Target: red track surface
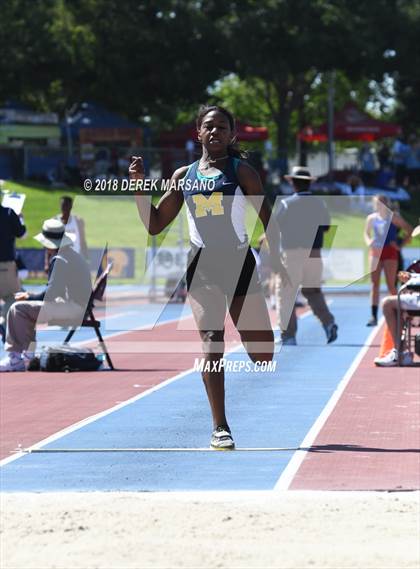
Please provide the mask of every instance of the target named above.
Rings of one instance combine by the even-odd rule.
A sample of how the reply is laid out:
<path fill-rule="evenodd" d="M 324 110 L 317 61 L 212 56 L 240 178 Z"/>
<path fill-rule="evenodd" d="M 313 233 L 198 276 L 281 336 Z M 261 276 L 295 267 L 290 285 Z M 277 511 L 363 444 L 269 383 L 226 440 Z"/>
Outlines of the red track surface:
<path fill-rule="evenodd" d="M 321 490 L 395 490 L 420 488 L 420 368 L 377 369 L 371 364 L 378 348 L 369 349 L 307 455 L 291 484 L 290 489 Z M 20 445 L 27 447 L 75 423 L 124 401 L 192 367 L 195 358 L 201 354 L 185 353 L 119 353 L 123 341 L 137 343 L 159 341 L 198 342 L 198 335 L 195 331 L 177 330 L 177 322 L 161 325 L 149 331 L 129 332 L 106 341 L 118 370 L 112 372 L 84 373 L 25 373 L 3 374 L 0 381 L 1 410 L 0 421 L 1 436 L 0 457 L 5 458 Z M 229 320 L 226 336 L 229 342 L 238 339 Z"/>
<path fill-rule="evenodd" d="M 200 357 L 200 353 L 120 353 L 122 343 L 127 342 L 140 346 L 144 342 L 157 343 L 166 341 L 177 342 L 199 342 L 198 333 L 194 330 L 183 331 L 177 330 L 177 321 L 155 327 L 153 330 L 129 332 L 105 341 L 112 356 L 116 370 L 103 372 L 46 373 L 42 372 L 4 373 L 0 379 L 0 395 L 1 403 L 0 426 L 1 437 L 0 446 L 0 458 L 5 458 L 20 445 L 25 448 L 73 424 L 131 398 L 192 367 L 195 357 Z M 228 320 L 226 329 L 227 347 L 239 337 L 233 328 L 233 324 Z"/>
<path fill-rule="evenodd" d="M 420 489 L 420 368 L 375 368 L 372 362 L 377 353 L 377 348 L 370 348 L 364 357 L 337 404 L 313 444 L 313 451 L 308 453 L 289 488 L 293 490 L 404 490 Z"/>
<path fill-rule="evenodd" d="M 0 459 L 8 457 L 20 444 L 24 449 L 65 428 L 133 397 L 192 367 L 196 357 L 201 357 L 201 353 L 181 352 L 165 353 L 164 348 L 159 352 L 147 353 L 147 348 L 138 353 L 129 353 L 130 345 L 141 350 L 142 346 L 177 345 L 183 346 L 193 343 L 199 346 L 200 341 L 191 317 L 181 323 L 182 330 L 178 329 L 178 321 L 156 326 L 151 330 L 128 332 L 106 340 L 107 346 L 116 367 L 115 371 L 81 373 L 75 372 L 70 374 L 62 373 L 29 372 L 4 374 L 0 377 Z M 232 348 L 240 339 L 229 317 L 226 324 L 226 349 Z M 298 314 L 305 312 L 305 308 L 298 310 Z M 271 313 L 273 323 L 276 317 Z M 133 304 L 131 299 L 126 303 Z"/>
<path fill-rule="evenodd" d="M 113 371 L 88 373 L 76 372 L 70 374 L 38 372 L 3 374 L 0 384 L 2 412 L 0 422 L 1 436 L 0 457 L 4 458 L 19 445 L 27 447 L 75 423 L 137 395 L 142 392 L 191 367 L 194 361 L 194 354 L 132 354 L 113 354 L 114 365 L 119 369 Z M 141 332 L 130 332 L 114 339 L 120 342 L 124 339 L 131 342 L 138 342 L 142 339 L 157 341 L 162 335 L 171 334 L 173 339 L 177 336 L 176 323 L 167 323 L 147 333 Z M 182 333 L 183 338 L 197 339 L 195 332 Z M 113 352 L 113 340 L 107 340 L 108 351 Z"/>

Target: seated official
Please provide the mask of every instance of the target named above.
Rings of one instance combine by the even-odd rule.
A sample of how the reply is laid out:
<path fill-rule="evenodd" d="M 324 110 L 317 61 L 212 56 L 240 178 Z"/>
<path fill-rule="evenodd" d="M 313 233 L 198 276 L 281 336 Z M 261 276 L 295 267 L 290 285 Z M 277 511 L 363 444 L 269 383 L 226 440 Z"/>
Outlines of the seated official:
<path fill-rule="evenodd" d="M 7 371 L 25 371 L 25 356 L 30 358 L 32 354 L 26 352 L 35 349 L 31 345 L 35 340 L 36 323 L 51 323 L 58 322 L 62 325 L 79 325 L 82 321 L 91 292 L 91 280 L 89 267 L 83 257 L 72 248 L 73 242 L 69 234 L 65 234 L 65 226 L 58 219 L 49 219 L 44 222 L 41 233 L 34 237 L 43 245 L 51 256 L 51 261 L 49 267 L 47 288 L 42 293 L 36 294 L 22 292 L 15 294 L 15 303 L 11 306 L 7 318 L 6 340 L 5 347 L 7 355 L 0 363 L 0 372 Z"/>
<path fill-rule="evenodd" d="M 398 325 L 398 299 L 397 294 L 384 298 L 382 305 L 383 313 L 388 327 L 393 338 L 394 346 L 398 346 L 400 342 L 398 335 L 398 329 L 402 327 Z M 400 295 L 400 305 L 401 311 L 408 310 L 420 310 L 420 291 L 414 291 L 410 292 L 408 291 Z M 382 357 L 378 357 L 374 359 L 375 365 L 382 367 L 389 367 L 398 366 L 398 351 L 394 347 L 389 353 Z M 412 285 L 416 287 L 420 287 L 420 274 L 401 271 L 398 276 L 401 281 Z M 413 354 L 408 351 L 406 346 L 401 346 L 402 354 L 401 361 L 402 365 L 410 365 L 413 360 Z"/>
<path fill-rule="evenodd" d="M 4 207 L 0 203 L 0 298 L 3 302 L 0 313 L 0 336 L 4 342 L 4 327 L 6 320 L 8 311 L 14 300 L 14 295 L 20 288 L 20 286 L 15 259 L 16 258 L 15 239 L 23 237 L 26 231 L 22 216 L 18 216 L 13 209 Z"/>

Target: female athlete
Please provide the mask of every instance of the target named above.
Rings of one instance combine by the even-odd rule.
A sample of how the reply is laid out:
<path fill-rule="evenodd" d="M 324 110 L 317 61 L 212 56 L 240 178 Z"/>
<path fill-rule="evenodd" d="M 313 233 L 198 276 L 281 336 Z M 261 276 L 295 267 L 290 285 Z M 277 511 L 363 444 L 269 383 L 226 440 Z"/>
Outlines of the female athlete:
<path fill-rule="evenodd" d="M 211 447 L 218 450 L 232 450 L 234 443 L 225 410 L 225 391 L 223 366 L 225 318 L 228 310 L 251 360 L 255 362 L 271 362 L 274 347 L 273 334 L 266 305 L 257 276 L 255 260 L 250 248 L 245 226 L 245 208 L 247 199 L 251 202 L 263 223 L 270 247 L 273 271 L 284 272 L 279 258 L 279 231 L 263 193 L 261 181 L 256 171 L 241 159 L 242 155 L 235 145 L 235 123 L 232 114 L 221 106 L 206 106 L 200 108 L 196 123 L 198 140 L 203 147 L 200 160 L 174 171 L 169 188 L 155 207 L 148 195 L 135 196 L 141 219 L 150 235 L 158 234 L 172 222 L 186 202 L 191 246 L 188 258 L 187 281 L 188 297 L 201 338 L 204 358 L 203 378 L 213 418 L 213 430 L 211 438 Z M 130 178 L 136 180 L 145 178 L 142 157 L 133 157 L 129 170 Z"/>
<path fill-rule="evenodd" d="M 371 280 L 371 317 L 366 326 L 376 326 L 378 309 L 380 280 L 382 269 L 384 270 L 387 287 L 390 294 L 395 296 L 396 292 L 396 279 L 398 267 L 399 248 L 411 240 L 412 226 L 407 222 L 398 214 L 390 212 L 390 203 L 387 197 L 383 195 L 377 195 L 374 199 L 375 211 L 367 217 L 365 227 L 364 236 L 366 244 L 369 248 L 369 256 Z M 398 246 L 397 239 L 398 229 L 402 229 L 406 234 L 406 238 Z"/>

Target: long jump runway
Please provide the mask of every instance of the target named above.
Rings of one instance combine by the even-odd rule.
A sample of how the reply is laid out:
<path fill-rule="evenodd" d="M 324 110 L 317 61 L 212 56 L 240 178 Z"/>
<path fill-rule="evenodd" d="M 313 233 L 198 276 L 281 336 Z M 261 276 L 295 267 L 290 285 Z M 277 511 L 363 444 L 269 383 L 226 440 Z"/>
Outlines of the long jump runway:
<path fill-rule="evenodd" d="M 122 354 L 116 349 L 119 341 L 136 342 L 159 339 L 178 340 L 181 334 L 183 343 L 197 341 L 195 332 L 177 329 L 178 308 L 173 306 L 153 330 L 128 332 L 108 340 L 119 371 L 84 374 L 4 374 L 0 382 L 2 447 L 1 490 L 6 491 L 105 491 L 324 490 L 419 490 L 420 467 L 419 430 L 420 417 L 418 368 L 380 369 L 372 367 L 381 334 L 365 327 L 366 299 L 362 297 L 336 296 L 331 306 L 340 328 L 336 344 L 326 347 L 324 333 L 311 313 L 299 320 L 298 346 L 283 348 L 276 356 L 276 371 L 268 373 L 227 373 L 227 405 L 229 420 L 239 452 L 211 452 L 207 450 L 211 428 L 210 414 L 200 376 L 190 369 L 197 354 L 183 352 Z M 12 454 L 19 444 L 24 448 L 33 446 L 47 452 Z M 243 351 L 236 349 L 228 356 L 229 360 L 248 361 Z M 229 330 L 230 347 L 236 347 L 235 338 Z M 162 449 L 168 450 L 140 451 L 134 449 Z"/>

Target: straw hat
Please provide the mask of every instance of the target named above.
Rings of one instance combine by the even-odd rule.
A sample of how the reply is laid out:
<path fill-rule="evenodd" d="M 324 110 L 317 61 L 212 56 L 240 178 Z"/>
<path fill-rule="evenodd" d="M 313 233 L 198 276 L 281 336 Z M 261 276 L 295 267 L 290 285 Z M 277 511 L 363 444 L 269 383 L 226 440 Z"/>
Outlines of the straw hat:
<path fill-rule="evenodd" d="M 72 245 L 74 242 L 70 234 L 65 233 L 65 226 L 60 220 L 52 218 L 44 221 L 42 228 L 42 232 L 33 237 L 35 239 L 48 249 L 58 249 L 65 246 Z"/>
<path fill-rule="evenodd" d="M 316 177 L 311 176 L 310 172 L 308 168 L 303 166 L 294 166 L 292 169 L 292 173 L 284 176 L 286 180 L 292 181 L 290 180 L 297 179 L 308 180 L 312 181 L 316 180 Z"/>

